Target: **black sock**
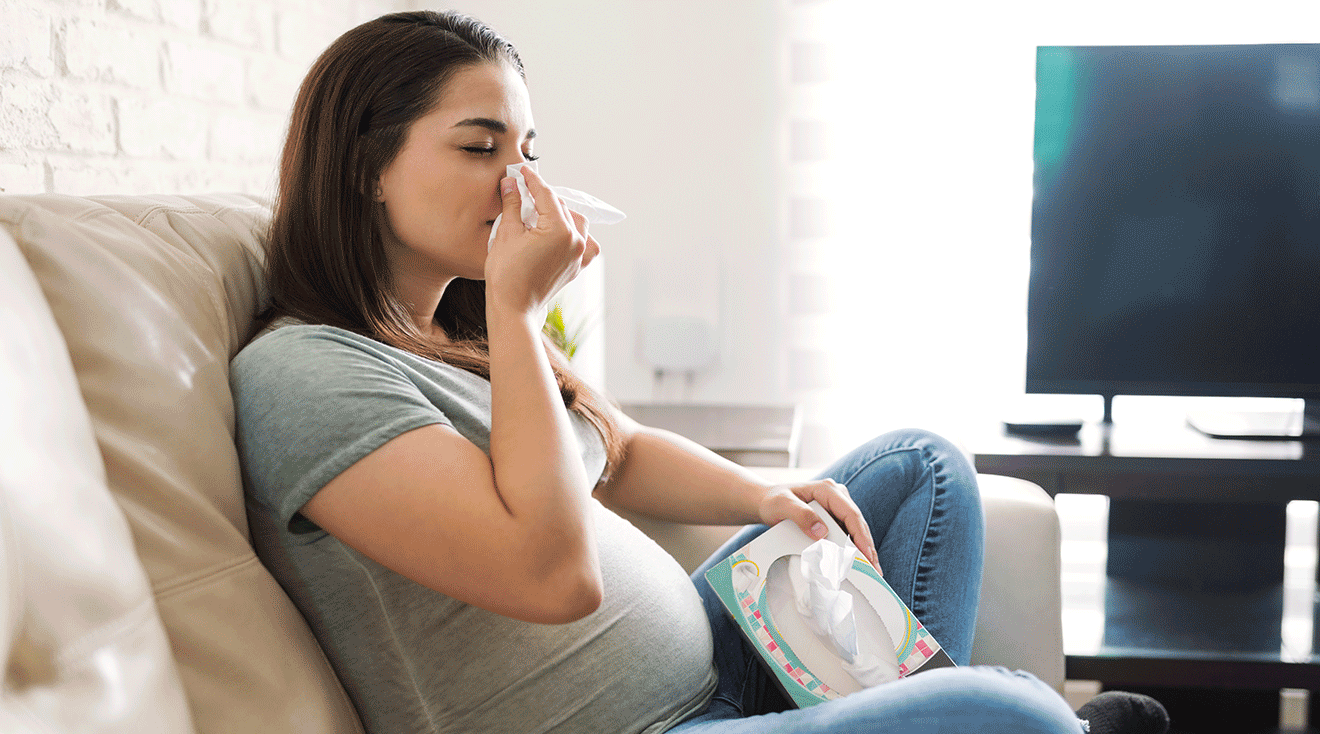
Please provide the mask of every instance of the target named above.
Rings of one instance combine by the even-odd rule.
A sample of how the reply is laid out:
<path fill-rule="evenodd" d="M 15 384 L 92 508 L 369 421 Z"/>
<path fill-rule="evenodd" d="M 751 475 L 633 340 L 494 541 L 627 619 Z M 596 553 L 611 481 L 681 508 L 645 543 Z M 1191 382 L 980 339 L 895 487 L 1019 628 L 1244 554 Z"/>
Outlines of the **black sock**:
<path fill-rule="evenodd" d="M 1089 734 L 1166 734 L 1170 721 L 1166 710 L 1156 699 L 1144 695 L 1119 691 L 1107 691 L 1095 697 L 1075 712 L 1079 719 L 1087 722 Z"/>

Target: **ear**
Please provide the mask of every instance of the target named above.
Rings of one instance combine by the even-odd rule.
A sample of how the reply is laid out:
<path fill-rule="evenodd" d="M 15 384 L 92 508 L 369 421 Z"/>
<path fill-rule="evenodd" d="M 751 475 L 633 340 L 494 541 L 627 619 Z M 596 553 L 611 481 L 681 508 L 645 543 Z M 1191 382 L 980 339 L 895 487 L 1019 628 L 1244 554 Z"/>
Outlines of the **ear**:
<path fill-rule="evenodd" d="M 379 179 L 378 178 L 374 185 L 372 196 L 373 200 L 378 203 L 383 203 L 384 199 L 384 193 L 383 188 Z"/>

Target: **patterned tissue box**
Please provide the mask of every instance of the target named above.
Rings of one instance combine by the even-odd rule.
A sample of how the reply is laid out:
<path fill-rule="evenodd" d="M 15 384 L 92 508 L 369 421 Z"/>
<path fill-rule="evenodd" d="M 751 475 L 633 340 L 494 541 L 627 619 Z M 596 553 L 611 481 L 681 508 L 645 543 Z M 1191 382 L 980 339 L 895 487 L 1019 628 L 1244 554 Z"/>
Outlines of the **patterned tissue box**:
<path fill-rule="evenodd" d="M 801 708 L 841 697 L 863 688 L 825 636 L 815 633 L 796 609 L 787 564 L 795 562 L 814 541 L 790 521 L 783 521 L 767 531 L 706 572 L 706 578 L 789 699 Z M 891 643 L 898 663 L 897 674 L 900 678 L 916 672 L 955 665 L 931 634 L 926 630 L 865 557 L 856 552 L 841 587 L 852 595 L 857 637 L 863 652 Z M 817 502 L 810 503 L 829 529 L 828 540 L 851 547 L 849 537 Z"/>

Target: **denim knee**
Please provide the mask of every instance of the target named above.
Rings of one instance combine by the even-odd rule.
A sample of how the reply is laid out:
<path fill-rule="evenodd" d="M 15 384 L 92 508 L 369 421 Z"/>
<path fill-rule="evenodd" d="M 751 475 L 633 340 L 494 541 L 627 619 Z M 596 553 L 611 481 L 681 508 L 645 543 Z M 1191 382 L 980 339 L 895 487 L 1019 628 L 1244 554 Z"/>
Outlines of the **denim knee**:
<path fill-rule="evenodd" d="M 879 436 L 874 440 L 890 447 L 909 447 L 921 449 L 926 460 L 950 472 L 962 472 L 974 474 L 972 455 L 962 447 L 946 437 L 928 430 L 919 428 L 908 428 L 894 431 Z"/>
<path fill-rule="evenodd" d="M 907 428 L 881 434 L 859 448 L 860 456 L 877 457 L 900 450 L 915 450 L 920 452 L 920 460 L 924 468 L 933 472 L 935 482 L 950 495 L 949 499 L 956 503 L 975 501 L 974 505 L 979 507 L 979 493 L 975 479 L 976 474 L 971 455 L 954 442 L 929 430 L 917 428 Z M 865 462 L 850 467 L 858 474 L 865 466 Z"/>
<path fill-rule="evenodd" d="M 1075 734 L 1081 731 L 1080 722 L 1066 701 L 1058 692 L 1029 672 L 994 666 L 969 666 L 932 671 L 926 675 L 942 674 L 946 679 L 941 686 L 939 707 L 944 713 L 940 718 L 941 724 L 965 724 L 975 727 L 967 731 L 1008 731 L 1049 734 Z"/>

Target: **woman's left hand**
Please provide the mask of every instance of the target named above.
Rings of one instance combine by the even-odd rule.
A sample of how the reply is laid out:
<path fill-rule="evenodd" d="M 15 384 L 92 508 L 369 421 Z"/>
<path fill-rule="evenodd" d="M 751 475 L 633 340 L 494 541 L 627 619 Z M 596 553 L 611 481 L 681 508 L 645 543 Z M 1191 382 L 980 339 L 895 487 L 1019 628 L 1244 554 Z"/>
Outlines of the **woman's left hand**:
<path fill-rule="evenodd" d="M 851 498 L 845 486 L 829 478 L 803 483 L 782 484 L 771 487 L 758 508 L 761 521 L 768 526 L 772 526 L 783 520 L 793 520 L 805 534 L 817 541 L 826 536 L 828 530 L 807 503 L 816 500 L 836 519 L 840 521 L 856 546 L 871 562 L 882 575 L 874 541 L 870 530 L 858 507 Z"/>

